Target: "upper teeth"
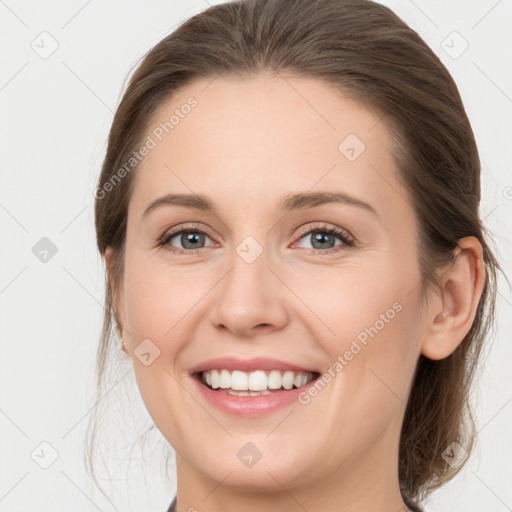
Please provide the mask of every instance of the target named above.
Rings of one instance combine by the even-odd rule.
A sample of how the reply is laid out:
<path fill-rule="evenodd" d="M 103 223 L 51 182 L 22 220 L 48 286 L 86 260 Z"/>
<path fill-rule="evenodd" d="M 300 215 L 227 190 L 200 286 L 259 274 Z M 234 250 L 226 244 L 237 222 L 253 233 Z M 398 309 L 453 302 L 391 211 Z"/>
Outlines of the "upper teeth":
<path fill-rule="evenodd" d="M 310 372 L 301 372 L 272 370 L 270 371 L 257 370 L 252 372 L 246 372 L 238 370 L 231 371 L 224 369 L 215 369 L 202 372 L 202 380 L 214 389 L 221 388 L 226 389 L 260 391 L 268 389 L 278 389 L 283 387 L 289 391 L 295 385 L 296 388 L 303 386 L 313 379 L 313 374 Z"/>

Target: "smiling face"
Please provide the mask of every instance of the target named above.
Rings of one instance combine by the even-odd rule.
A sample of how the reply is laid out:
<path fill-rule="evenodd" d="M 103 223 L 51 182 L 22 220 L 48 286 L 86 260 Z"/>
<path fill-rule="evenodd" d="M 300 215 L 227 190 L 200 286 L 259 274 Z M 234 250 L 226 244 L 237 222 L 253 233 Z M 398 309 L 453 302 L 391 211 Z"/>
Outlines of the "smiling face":
<path fill-rule="evenodd" d="M 178 479 L 193 479 L 206 496 L 214 481 L 247 489 L 283 490 L 276 482 L 288 489 L 320 483 L 375 480 L 382 488 L 395 483 L 400 429 L 411 380 L 425 330 L 417 252 L 415 215 L 399 180 L 392 154 L 393 142 L 381 118 L 324 83 L 304 78 L 284 79 L 262 75 L 245 80 L 221 78 L 193 83 L 160 108 L 150 122 L 147 134 L 157 143 L 139 164 L 129 205 L 125 260 L 118 312 L 141 394 L 154 423 L 177 452 Z M 232 415 L 208 402 L 190 371 L 200 363 L 223 356 L 272 358 L 332 376 L 317 393 L 257 416 Z M 166 133 L 160 127 L 193 96 L 198 104 Z M 240 462 L 245 449 L 262 456 L 251 468 Z M 185 199 L 154 202 L 170 194 L 191 196 L 197 203 L 192 208 Z"/>

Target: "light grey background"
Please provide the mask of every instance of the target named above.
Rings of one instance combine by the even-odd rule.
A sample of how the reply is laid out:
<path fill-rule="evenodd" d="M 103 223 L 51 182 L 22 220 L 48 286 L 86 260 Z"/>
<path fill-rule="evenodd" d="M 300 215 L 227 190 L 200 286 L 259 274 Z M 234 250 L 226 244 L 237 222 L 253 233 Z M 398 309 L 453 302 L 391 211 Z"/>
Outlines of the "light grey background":
<path fill-rule="evenodd" d="M 176 489 L 159 478 L 162 470 L 157 453 L 169 448 L 157 435 L 145 454 L 128 451 L 137 434 L 129 420 L 111 428 L 109 435 L 116 454 L 107 462 L 112 473 L 113 492 L 107 498 L 92 486 L 82 464 L 83 435 L 92 404 L 94 357 L 102 321 L 103 265 L 96 251 L 93 217 L 93 192 L 105 150 L 107 133 L 127 76 L 140 57 L 184 19 L 209 6 L 207 0 L 128 1 L 100 0 L 57 2 L 0 0 L 0 142 L 1 154 L 0 221 L 1 225 L 0 284 L 1 353 L 0 367 L 0 511 L 68 512 L 126 510 L 165 511 Z M 508 0 L 450 1 L 398 0 L 385 2 L 417 30 L 448 67 L 458 85 L 475 133 L 483 162 L 481 213 L 495 236 L 498 253 L 507 274 L 511 269 L 512 159 L 510 150 L 512 139 L 512 2 Z M 500 284 L 497 333 L 476 390 L 480 445 L 461 474 L 434 495 L 426 508 L 429 512 L 504 512 L 512 509 L 511 461 L 512 391 L 512 296 L 504 280 Z M 119 367 L 118 382 L 105 399 L 127 408 L 140 428 L 152 424 L 143 407 L 128 366 Z M 43 263 L 32 250 L 46 236 L 58 250 Z M 46 470 L 40 467 L 52 463 L 53 449 L 58 457 Z M 51 56 L 52 45 L 59 45 Z"/>

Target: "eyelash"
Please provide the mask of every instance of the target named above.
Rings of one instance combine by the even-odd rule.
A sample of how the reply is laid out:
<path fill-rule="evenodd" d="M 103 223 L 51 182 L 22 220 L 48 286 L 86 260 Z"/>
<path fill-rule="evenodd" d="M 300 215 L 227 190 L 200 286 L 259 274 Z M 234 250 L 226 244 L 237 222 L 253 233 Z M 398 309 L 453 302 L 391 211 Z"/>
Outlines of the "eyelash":
<path fill-rule="evenodd" d="M 315 249 L 308 249 L 316 254 L 323 253 L 329 253 L 328 254 L 340 252 L 349 248 L 357 246 L 354 238 L 345 231 L 338 228 L 333 228 L 323 224 L 321 225 L 304 228 L 300 233 L 297 240 L 304 238 L 305 236 L 314 232 L 325 233 L 338 237 L 344 244 L 327 250 Z M 203 234 L 211 238 L 209 234 L 193 225 L 166 234 L 158 241 L 157 246 L 162 247 L 178 255 L 193 255 L 203 250 L 208 250 L 212 248 L 186 249 L 181 249 L 170 246 L 169 243 L 171 239 L 183 233 L 196 233 Z"/>

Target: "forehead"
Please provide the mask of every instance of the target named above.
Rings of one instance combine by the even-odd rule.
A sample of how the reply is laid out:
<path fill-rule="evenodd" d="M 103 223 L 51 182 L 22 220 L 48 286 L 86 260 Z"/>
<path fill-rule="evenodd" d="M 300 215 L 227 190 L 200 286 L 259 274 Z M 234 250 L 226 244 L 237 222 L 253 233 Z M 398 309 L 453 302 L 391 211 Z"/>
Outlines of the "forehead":
<path fill-rule="evenodd" d="M 392 156 L 393 142 L 380 114 L 369 110 L 328 84 L 312 79 L 262 75 L 246 79 L 218 77 L 214 79 L 196 81 L 161 105 L 148 124 L 146 139 L 152 146 L 137 168 L 134 191 L 130 207 L 142 211 L 147 203 L 164 193 L 175 192 L 204 194 L 234 206 L 269 205 L 285 193 L 315 190 L 341 190 L 364 198 L 385 212 L 400 193 L 396 166 Z"/>

